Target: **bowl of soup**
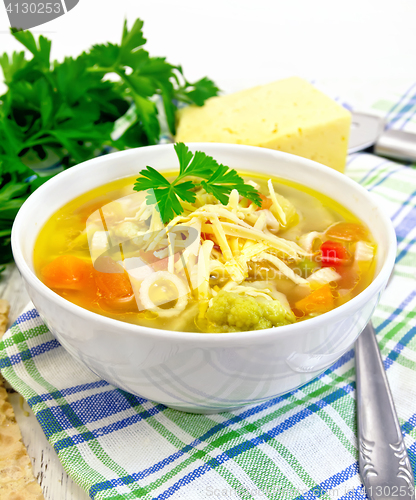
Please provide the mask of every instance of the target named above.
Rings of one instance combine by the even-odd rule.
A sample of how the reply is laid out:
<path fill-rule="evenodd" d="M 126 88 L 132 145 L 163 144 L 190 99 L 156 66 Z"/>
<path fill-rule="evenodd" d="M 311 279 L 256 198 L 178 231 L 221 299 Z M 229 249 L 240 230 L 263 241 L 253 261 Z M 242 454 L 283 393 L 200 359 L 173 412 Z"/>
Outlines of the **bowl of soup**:
<path fill-rule="evenodd" d="M 396 237 L 390 220 L 367 191 L 344 175 L 315 162 L 289 154 L 249 146 L 197 143 L 188 145 L 191 151 L 201 151 L 234 170 L 259 193 L 260 203 L 255 204 L 233 189 L 223 203 L 197 186 L 191 201 L 182 201 L 182 212 L 164 224 L 157 206 L 133 188 L 140 171 L 149 165 L 169 179 L 174 179 L 179 165 L 173 145 L 144 147 L 95 158 L 57 175 L 32 194 L 19 211 L 12 232 L 13 254 L 32 301 L 54 336 L 75 359 L 116 387 L 179 410 L 200 413 L 220 412 L 269 399 L 300 387 L 328 368 L 350 348 L 372 315 L 393 268 L 396 251 Z"/>

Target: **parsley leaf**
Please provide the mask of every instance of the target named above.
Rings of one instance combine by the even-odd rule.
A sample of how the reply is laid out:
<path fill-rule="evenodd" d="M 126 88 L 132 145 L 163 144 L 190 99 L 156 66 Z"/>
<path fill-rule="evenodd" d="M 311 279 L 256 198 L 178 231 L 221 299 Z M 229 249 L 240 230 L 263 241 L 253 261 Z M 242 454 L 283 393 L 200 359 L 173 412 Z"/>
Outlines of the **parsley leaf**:
<path fill-rule="evenodd" d="M 201 185 L 208 193 L 212 194 L 223 204 L 227 203 L 228 199 L 226 195 L 229 195 L 233 189 L 238 190 L 240 195 L 254 202 L 257 206 L 261 206 L 261 199 L 257 190 L 249 184 L 245 184 L 241 177 L 237 173 L 234 169 L 230 169 L 223 165 L 219 165 L 217 170 L 213 174 L 207 181 L 202 181 Z"/>
<path fill-rule="evenodd" d="M 129 32 L 127 25 L 127 20 L 124 24 L 121 44 L 120 51 L 120 62 L 128 65 L 131 54 L 133 52 L 139 47 L 145 44 L 146 40 L 143 35 L 142 30 L 143 25 L 143 21 L 137 18 Z"/>
<path fill-rule="evenodd" d="M 261 207 L 261 199 L 256 189 L 250 185 L 244 183 L 244 181 L 235 170 L 221 164 L 211 157 L 200 151 L 192 153 L 184 143 L 176 143 L 174 147 L 179 163 L 179 175 L 173 182 L 169 182 L 163 175 L 152 167 L 148 166 L 140 172 L 141 177 L 137 178 L 133 190 L 138 191 L 147 191 L 146 204 L 156 204 L 162 219 L 165 224 L 172 220 L 175 215 L 181 215 L 184 211 L 179 199 L 191 203 L 196 200 L 195 187 L 203 187 L 207 193 L 214 195 L 222 204 L 227 204 L 229 195 L 233 189 L 238 190 L 241 195 L 249 199 L 257 205 Z M 200 182 L 190 180 L 181 182 L 186 176 L 198 177 L 205 179 Z"/>
<path fill-rule="evenodd" d="M 206 77 L 204 77 L 194 83 L 188 82 L 184 77 L 182 68 L 178 65 L 177 69 L 185 81 L 176 91 L 176 99 L 189 104 L 194 104 L 201 107 L 204 104 L 205 100 L 218 94 L 219 90 L 212 80 Z"/>
<path fill-rule="evenodd" d="M 202 152 L 198 151 L 193 154 L 184 143 L 177 143 L 173 146 L 179 159 L 180 169 L 180 176 L 190 175 L 205 178 L 209 178 L 219 166 L 216 160 Z"/>
<path fill-rule="evenodd" d="M 192 181 L 181 182 L 181 184 L 171 183 L 159 172 L 152 167 L 148 167 L 140 172 L 141 177 L 137 178 L 134 187 L 134 191 L 147 191 L 146 202 L 149 206 L 156 204 L 159 210 L 162 219 L 165 224 L 172 220 L 177 215 L 179 215 L 184 211 L 178 199 L 192 203 L 196 200 L 196 194 L 191 190 L 195 185 Z"/>
<path fill-rule="evenodd" d="M 194 187 L 192 181 L 188 181 L 175 185 L 170 184 L 168 187 L 154 187 L 149 190 L 146 199 L 146 203 L 150 205 L 156 204 L 163 222 L 167 223 L 173 219 L 175 215 L 179 215 L 183 213 L 183 209 L 178 198 L 191 203 L 195 201 L 196 195 L 192 191 L 188 191 Z"/>
<path fill-rule="evenodd" d="M 194 156 L 187 146 L 184 145 L 186 144 L 180 143 L 176 143 L 174 146 L 175 151 L 177 155 L 179 162 L 180 171 L 180 175 L 184 175 L 185 172 L 188 167 Z"/>
<path fill-rule="evenodd" d="M 183 200 L 191 203 L 195 201 L 196 195 L 191 190 L 194 186 L 193 182 L 188 181 L 177 184 L 169 182 L 165 177 L 152 167 L 148 166 L 140 172 L 141 178 L 138 178 L 134 186 L 134 190 L 139 191 L 147 190 L 148 194 L 145 201 L 149 205 L 157 204 L 162 218 L 163 222 L 166 223 L 173 219 L 175 215 L 180 215 L 183 211 L 182 207 L 177 197 Z"/>
<path fill-rule="evenodd" d="M 33 35 L 29 30 L 23 31 L 12 28 L 12 33 L 17 40 L 25 46 L 42 65 L 45 69 L 49 69 L 51 45 L 51 41 L 41 35 L 39 38 L 37 45 Z"/>

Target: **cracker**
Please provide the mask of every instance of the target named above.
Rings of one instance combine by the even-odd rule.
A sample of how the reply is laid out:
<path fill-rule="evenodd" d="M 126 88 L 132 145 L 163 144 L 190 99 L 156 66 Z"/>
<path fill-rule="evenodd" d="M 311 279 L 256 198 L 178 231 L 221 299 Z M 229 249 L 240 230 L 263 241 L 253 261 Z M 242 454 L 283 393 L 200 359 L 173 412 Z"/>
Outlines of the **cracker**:
<path fill-rule="evenodd" d="M 44 500 L 41 488 L 33 475 L 31 462 L 24 445 L 22 441 L 20 430 L 15 418 L 13 409 L 11 405 L 7 400 L 7 393 L 3 385 L 3 379 L 0 374 L 0 500 Z M 0 328 L 4 323 L 4 331 L 7 324 L 8 318 L 9 305 L 7 301 L 0 299 Z M 5 332 L 0 330 L 0 336 Z"/>
<path fill-rule="evenodd" d="M 0 338 L 5 332 L 7 328 L 8 319 L 8 315 L 10 308 L 9 302 L 3 299 L 0 299 Z"/>

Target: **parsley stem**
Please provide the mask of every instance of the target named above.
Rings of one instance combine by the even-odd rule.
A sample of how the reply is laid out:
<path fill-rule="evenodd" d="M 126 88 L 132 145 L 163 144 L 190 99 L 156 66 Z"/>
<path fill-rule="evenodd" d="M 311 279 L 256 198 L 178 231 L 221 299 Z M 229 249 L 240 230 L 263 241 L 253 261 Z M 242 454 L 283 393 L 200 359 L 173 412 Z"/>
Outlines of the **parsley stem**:
<path fill-rule="evenodd" d="M 54 92 L 57 90 L 56 87 L 56 85 L 49 71 L 45 69 L 42 72 L 44 77 L 51 87 Z"/>
<path fill-rule="evenodd" d="M 114 67 L 104 67 L 95 66 L 87 68 L 86 67 L 86 71 L 90 73 L 111 73 L 113 72 L 118 74 L 117 69 Z"/>
<path fill-rule="evenodd" d="M 49 144 L 57 141 L 51 136 L 43 138 L 42 139 L 34 140 L 33 139 L 27 142 L 23 143 L 22 148 L 22 149 L 29 148 L 34 146 L 41 145 Z M 42 135 L 45 135 L 45 131 L 43 131 Z"/>

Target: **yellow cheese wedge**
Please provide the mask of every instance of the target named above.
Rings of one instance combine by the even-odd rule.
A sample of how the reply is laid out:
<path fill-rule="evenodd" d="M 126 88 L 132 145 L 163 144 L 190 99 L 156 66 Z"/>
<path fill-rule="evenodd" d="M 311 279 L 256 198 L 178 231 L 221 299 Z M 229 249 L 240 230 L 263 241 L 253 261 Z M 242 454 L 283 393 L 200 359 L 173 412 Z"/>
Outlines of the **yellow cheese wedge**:
<path fill-rule="evenodd" d="M 176 142 L 213 142 L 243 144 L 269 148 L 290 153 L 314 160 L 342 172 L 345 166 L 351 118 L 350 113 L 330 98 L 301 78 L 293 77 L 235 93 L 208 99 L 203 107 L 191 106 L 181 109 L 178 113 L 178 121 Z"/>

